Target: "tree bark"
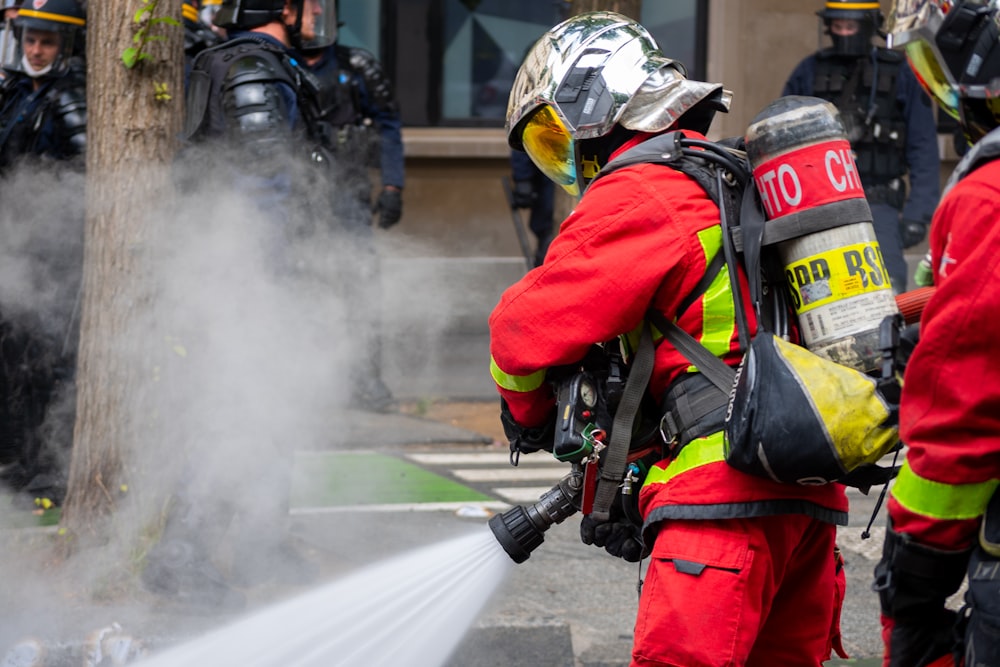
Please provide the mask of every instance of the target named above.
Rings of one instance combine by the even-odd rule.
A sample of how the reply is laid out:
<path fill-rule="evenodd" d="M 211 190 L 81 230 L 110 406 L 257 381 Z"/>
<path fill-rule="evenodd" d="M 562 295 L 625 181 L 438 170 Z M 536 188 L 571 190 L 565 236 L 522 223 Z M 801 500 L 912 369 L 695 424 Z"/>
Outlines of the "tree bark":
<path fill-rule="evenodd" d="M 103 0 L 89 3 L 87 27 L 88 99 L 86 222 L 80 340 L 77 374 L 77 413 L 66 500 L 61 523 L 78 545 L 89 538 L 101 540 L 104 521 L 115 509 L 129 482 L 129 455 L 141 436 L 141 421 L 132 401 L 153 371 L 143 365 L 137 326 L 151 302 L 150 286 L 143 283 L 151 257 L 151 214 L 169 202 L 169 165 L 175 151 L 183 114 L 183 29 L 181 25 L 181 3 L 170 0 Z M 143 48 L 150 55 L 131 70 L 124 65 L 121 56 L 142 24 L 133 22 L 137 10 L 155 4 L 152 16 L 171 16 L 179 25 L 145 24 L 150 34 L 165 38 L 147 42 Z"/>

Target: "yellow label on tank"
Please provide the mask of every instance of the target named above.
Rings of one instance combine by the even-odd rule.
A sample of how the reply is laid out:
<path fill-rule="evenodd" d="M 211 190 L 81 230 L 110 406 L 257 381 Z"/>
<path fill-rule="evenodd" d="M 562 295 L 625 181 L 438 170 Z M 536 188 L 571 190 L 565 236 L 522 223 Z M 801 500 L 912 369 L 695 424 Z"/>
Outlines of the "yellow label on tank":
<path fill-rule="evenodd" d="M 892 289 L 879 246 L 875 240 L 841 247 L 799 259 L 784 268 L 796 312 L 800 314 L 822 306 L 863 294 Z"/>

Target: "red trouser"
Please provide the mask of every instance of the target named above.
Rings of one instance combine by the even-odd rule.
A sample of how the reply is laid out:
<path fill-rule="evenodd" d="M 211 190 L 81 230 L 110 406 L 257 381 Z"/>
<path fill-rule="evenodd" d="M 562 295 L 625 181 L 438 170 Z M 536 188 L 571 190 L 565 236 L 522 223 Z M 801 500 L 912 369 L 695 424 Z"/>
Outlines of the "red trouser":
<path fill-rule="evenodd" d="M 655 540 L 642 592 L 635 630 L 632 667 L 720 667 L 724 666 L 817 667 L 828 658 L 836 635 L 839 643 L 839 618 L 844 579 L 834 555 L 836 527 L 798 514 L 747 519 L 664 521 Z"/>

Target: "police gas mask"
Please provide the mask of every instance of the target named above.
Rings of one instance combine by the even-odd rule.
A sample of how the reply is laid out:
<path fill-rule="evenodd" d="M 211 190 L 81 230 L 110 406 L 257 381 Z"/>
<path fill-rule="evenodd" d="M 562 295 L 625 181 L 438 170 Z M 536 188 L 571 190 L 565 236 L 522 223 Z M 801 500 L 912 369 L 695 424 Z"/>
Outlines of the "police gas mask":
<path fill-rule="evenodd" d="M 858 57 L 866 55 L 871 51 L 873 38 L 876 31 L 876 27 L 873 20 L 856 18 L 835 18 L 831 19 L 824 19 L 825 33 L 830 36 L 833 44 L 833 50 L 836 55 L 851 57 Z"/>

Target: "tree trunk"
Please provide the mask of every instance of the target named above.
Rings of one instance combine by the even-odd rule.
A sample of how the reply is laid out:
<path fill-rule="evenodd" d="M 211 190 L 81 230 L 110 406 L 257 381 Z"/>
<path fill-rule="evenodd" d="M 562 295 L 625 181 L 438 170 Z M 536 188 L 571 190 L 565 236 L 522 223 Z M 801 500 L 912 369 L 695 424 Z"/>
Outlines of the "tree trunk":
<path fill-rule="evenodd" d="M 569 15 L 574 16 L 582 13 L 601 10 L 617 12 L 636 20 L 640 20 L 641 0 L 571 0 Z M 561 188 L 556 188 L 556 195 L 554 205 L 554 212 L 556 220 L 565 220 L 575 206 L 576 200 Z"/>
<path fill-rule="evenodd" d="M 88 95 L 87 180 L 83 293 L 77 375 L 77 412 L 67 494 L 61 526 L 78 540 L 103 539 L 101 526 L 117 505 L 129 482 L 129 452 L 140 439 L 140 418 L 131 401 L 153 369 L 143 367 L 136 326 L 151 302 L 150 286 L 143 284 L 150 260 L 151 236 L 150 214 L 168 202 L 169 165 L 175 151 L 183 114 L 183 29 L 180 24 L 182 4 L 173 0 L 103 0 L 89 3 L 87 27 Z M 135 44 L 132 38 L 143 24 L 133 22 L 137 11 L 152 6 L 154 17 L 171 16 L 179 24 L 145 23 L 148 34 L 166 38 L 147 42 L 143 48 L 149 55 L 130 70 L 123 63 L 122 52 Z"/>

